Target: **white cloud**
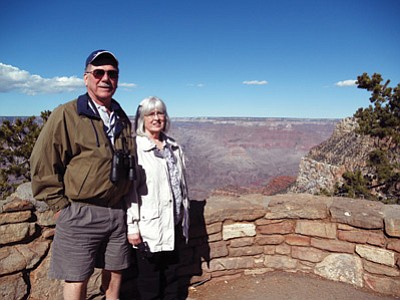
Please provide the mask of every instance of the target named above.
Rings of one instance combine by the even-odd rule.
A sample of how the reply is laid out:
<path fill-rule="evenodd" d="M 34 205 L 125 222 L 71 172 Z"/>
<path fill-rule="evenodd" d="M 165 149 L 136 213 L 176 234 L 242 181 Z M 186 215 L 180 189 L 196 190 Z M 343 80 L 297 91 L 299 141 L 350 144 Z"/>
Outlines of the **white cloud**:
<path fill-rule="evenodd" d="M 28 95 L 60 93 L 77 91 L 84 87 L 84 80 L 75 76 L 68 77 L 64 76 L 62 77 L 44 78 L 38 75 L 31 74 L 27 71 L 18 69 L 19 68 L 6 64 L 0 63 L 0 93 L 5 93 L 15 91 Z M 119 83 L 119 85 L 128 88 L 136 87 L 136 84 L 130 83 Z"/>
<path fill-rule="evenodd" d="M 190 83 L 192 84 L 188 84 L 188 86 L 193 87 L 197 87 L 201 88 L 205 86 L 203 83 L 194 84 Z"/>
<path fill-rule="evenodd" d="M 131 83 L 118 83 L 119 88 L 120 87 L 131 88 L 136 88 L 137 86 L 137 84 Z"/>
<path fill-rule="evenodd" d="M 242 83 L 246 85 L 265 85 L 269 83 L 265 80 L 260 80 L 262 81 L 256 80 L 252 80 L 250 81 L 243 81 Z"/>
<path fill-rule="evenodd" d="M 345 81 L 340 81 L 334 84 L 337 85 L 335 86 L 341 87 L 356 86 L 356 80 L 343 80 Z"/>
<path fill-rule="evenodd" d="M 29 95 L 69 92 L 81 89 L 84 85 L 83 79 L 77 78 L 76 76 L 66 77 L 62 77 L 44 78 L 38 75 L 32 74 L 24 70 L 21 70 L 13 66 L 0 63 L 0 92 L 3 93 L 14 91 L 20 92 Z"/>

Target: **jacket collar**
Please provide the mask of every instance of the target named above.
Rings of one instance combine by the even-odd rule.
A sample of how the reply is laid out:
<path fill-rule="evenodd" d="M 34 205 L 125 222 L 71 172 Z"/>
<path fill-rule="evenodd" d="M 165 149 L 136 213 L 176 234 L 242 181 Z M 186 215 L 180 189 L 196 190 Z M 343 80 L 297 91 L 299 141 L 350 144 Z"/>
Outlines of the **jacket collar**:
<path fill-rule="evenodd" d="M 143 151 L 149 151 L 153 150 L 156 146 L 147 136 L 137 136 L 137 139 L 139 139 L 143 149 Z M 171 145 L 172 149 L 178 148 L 179 146 L 176 141 L 172 138 L 168 136 L 164 133 L 161 133 L 165 142 Z"/>
<path fill-rule="evenodd" d="M 90 98 L 87 93 L 83 95 L 80 95 L 77 100 L 77 109 L 78 115 L 82 115 L 86 116 L 90 118 L 100 119 L 100 116 L 90 107 L 89 102 Z"/>
<path fill-rule="evenodd" d="M 80 95 L 77 100 L 77 109 L 78 115 L 83 115 L 89 118 L 92 118 L 100 120 L 101 119 L 97 112 L 94 111 L 89 104 L 89 101 L 92 101 L 89 96 L 87 92 L 86 94 Z M 113 99 L 112 98 L 111 105 L 111 110 L 115 112 L 117 119 L 115 131 L 116 137 L 122 131 L 125 125 L 124 123 L 130 120 L 122 109 L 118 102 Z"/>
<path fill-rule="evenodd" d="M 86 94 L 80 95 L 77 100 L 77 106 L 78 114 L 80 115 L 84 115 L 90 117 L 101 118 L 92 109 L 89 104 L 89 100 L 90 102 L 91 100 L 87 92 Z M 111 101 L 111 111 L 113 111 L 119 115 L 121 114 L 121 112 L 124 114 L 122 109 L 118 102 L 113 99 Z"/>

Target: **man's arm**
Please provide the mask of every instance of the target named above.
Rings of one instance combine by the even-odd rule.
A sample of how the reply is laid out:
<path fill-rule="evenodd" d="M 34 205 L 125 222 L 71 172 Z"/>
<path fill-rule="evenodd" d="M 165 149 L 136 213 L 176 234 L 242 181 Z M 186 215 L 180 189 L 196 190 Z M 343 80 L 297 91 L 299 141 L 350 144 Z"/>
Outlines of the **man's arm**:
<path fill-rule="evenodd" d="M 38 200 L 46 202 L 52 211 L 58 211 L 70 204 L 68 200 L 64 195 L 64 191 L 63 176 L 65 168 L 62 156 L 64 145 L 62 145 L 62 136 L 66 136 L 60 131 L 64 130 L 60 120 L 62 120 L 59 110 L 55 110 L 50 116 L 43 128 L 35 144 L 30 158 L 31 178 L 33 196 Z"/>

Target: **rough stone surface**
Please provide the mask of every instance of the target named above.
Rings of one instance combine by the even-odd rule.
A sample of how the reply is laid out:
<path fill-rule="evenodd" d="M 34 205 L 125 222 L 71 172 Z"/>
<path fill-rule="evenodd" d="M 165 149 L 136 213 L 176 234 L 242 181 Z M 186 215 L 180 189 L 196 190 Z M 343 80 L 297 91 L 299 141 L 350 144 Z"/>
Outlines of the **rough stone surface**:
<path fill-rule="evenodd" d="M 258 232 L 261 234 L 271 235 L 272 234 L 286 234 L 293 233 L 294 231 L 295 225 L 294 221 L 288 220 L 286 221 L 281 221 L 269 224 L 263 225 L 258 226 Z"/>
<path fill-rule="evenodd" d="M 16 200 L 7 203 L 3 205 L 3 212 L 12 212 L 28 210 L 32 210 L 34 206 L 33 205 L 32 203 L 26 200 L 22 200 L 18 198 L 14 199 Z"/>
<path fill-rule="evenodd" d="M 31 236 L 35 233 L 35 224 L 33 223 L 29 223 L 25 222 L 23 223 L 11 224 L 1 225 L 0 228 L 0 245 L 2 244 L 6 244 L 15 242 L 19 242 Z"/>
<path fill-rule="evenodd" d="M 337 229 L 340 230 L 348 231 L 355 230 L 356 230 L 356 228 L 352 226 L 346 224 L 338 223 L 337 225 Z"/>
<path fill-rule="evenodd" d="M 263 253 L 264 249 L 262 246 L 251 246 L 253 247 L 248 247 L 234 248 L 230 249 L 229 254 L 234 257 L 241 256 L 251 256 L 258 255 Z"/>
<path fill-rule="evenodd" d="M 273 255 L 275 256 L 266 255 L 265 258 L 264 262 L 264 266 L 270 268 L 278 270 L 288 270 L 295 269 L 297 264 L 297 260 L 287 256 L 281 255 Z"/>
<path fill-rule="evenodd" d="M 365 260 L 364 263 L 364 269 L 368 272 L 373 274 L 390 276 L 393 277 L 398 276 L 400 275 L 400 271 L 396 268 L 390 267 L 380 264 L 375 263 Z"/>
<path fill-rule="evenodd" d="M 265 200 L 266 196 L 260 195 L 252 197 L 251 194 L 247 201 L 245 197 L 241 197 L 217 196 L 219 197 L 214 196 L 207 200 L 207 203 L 211 203 L 205 206 L 205 214 L 207 215 L 206 224 L 211 224 L 217 222 L 221 222 L 226 220 L 241 221 L 253 221 L 265 215 Z"/>
<path fill-rule="evenodd" d="M 240 237 L 253 236 L 257 235 L 256 234 L 255 225 L 251 223 L 236 223 L 232 224 L 224 225 L 222 231 L 222 235 L 224 240 L 227 240 Z"/>
<path fill-rule="evenodd" d="M 268 205 L 268 210 L 265 216 L 266 219 L 286 219 L 284 218 L 293 219 L 323 219 L 327 217 L 328 213 L 327 208 L 331 201 L 329 198 L 321 199 L 317 199 L 307 194 L 297 194 L 296 197 L 297 201 L 291 201 L 293 195 L 289 194 L 280 195 L 274 196 L 271 200 Z"/>
<path fill-rule="evenodd" d="M 370 261 L 390 266 L 394 266 L 395 264 L 395 256 L 393 251 L 391 251 L 375 247 L 364 245 L 356 245 L 356 253 L 357 253 L 362 257 Z"/>
<path fill-rule="evenodd" d="M 374 232 L 369 232 L 365 233 L 360 230 L 348 230 L 346 231 L 339 231 L 338 234 L 338 239 L 346 241 L 356 243 L 368 244 L 380 246 L 384 246 L 385 244 L 385 238 L 383 232 L 376 233 Z"/>
<path fill-rule="evenodd" d="M 364 275 L 364 279 L 365 281 L 367 286 L 371 288 L 372 290 L 379 291 L 382 293 L 392 295 L 400 295 L 400 287 L 399 280 L 393 279 L 395 278 L 390 278 L 372 275 L 370 274 L 366 274 Z"/>
<path fill-rule="evenodd" d="M 22 273 L 18 273 L 16 274 L 4 277 L 0 277 L 0 299 L 4 299 L 23 300 L 27 294 L 28 292 L 28 288 L 25 282 L 24 281 Z"/>
<path fill-rule="evenodd" d="M 15 223 L 19 223 L 28 221 L 31 217 L 32 216 L 32 212 L 28 210 L 29 211 L 21 211 L 6 213 L 0 214 L 0 225 L 7 224 Z"/>
<path fill-rule="evenodd" d="M 222 240 L 222 231 L 214 234 L 209 235 L 208 238 L 208 242 L 213 242 Z"/>
<path fill-rule="evenodd" d="M 373 229 L 383 229 L 383 222 L 384 214 L 383 210 L 384 204 L 380 202 L 376 202 L 365 200 L 359 200 L 344 198 L 335 198 L 330 208 L 330 212 L 332 216 L 332 220 L 336 222 L 341 223 L 347 224 L 355 227 Z"/>
<path fill-rule="evenodd" d="M 48 278 L 48 271 L 50 263 L 50 255 L 44 259 L 41 263 L 30 275 L 31 289 L 30 300 L 39 300 L 46 299 L 63 300 L 62 294 L 63 288 L 63 281 L 55 280 Z"/>
<path fill-rule="evenodd" d="M 230 241 L 230 247 L 235 248 L 249 246 L 253 245 L 254 241 L 254 238 L 252 237 L 246 237 L 242 238 L 238 238 Z"/>
<path fill-rule="evenodd" d="M 302 221 L 298 221 L 296 227 L 295 232 L 298 234 L 306 235 L 325 238 L 332 239 L 336 238 L 336 225 L 331 223 L 325 223 L 317 221 L 312 221 L 300 220 Z"/>
<path fill-rule="evenodd" d="M 222 226 L 222 222 L 218 222 L 216 223 L 210 224 L 206 226 L 206 229 L 207 235 L 211 235 L 212 234 L 221 232 Z"/>
<path fill-rule="evenodd" d="M 211 261 L 210 265 L 208 269 L 210 271 L 232 270 L 233 269 L 245 269 L 252 268 L 254 261 L 255 260 L 251 257 L 237 257 L 233 258 L 219 258 Z"/>
<path fill-rule="evenodd" d="M 225 241 L 217 241 L 219 242 L 210 243 L 210 256 L 211 258 L 224 257 L 228 255 L 228 250 L 227 245 Z"/>
<path fill-rule="evenodd" d="M 34 206 L 36 211 L 41 212 L 46 211 L 50 208 L 48 206 L 45 202 L 39 201 L 38 201 L 33 197 L 32 192 L 31 184 L 32 183 L 28 182 L 22 184 L 18 186 L 15 192 L 6 199 L 8 201 L 14 201 L 14 199 L 23 199 L 28 201 Z"/>
<path fill-rule="evenodd" d="M 322 261 L 324 257 L 328 256 L 327 255 L 324 251 L 314 248 L 306 247 L 302 247 L 294 246 L 296 247 L 292 247 L 292 257 L 301 260 L 303 260 L 316 263 Z"/>
<path fill-rule="evenodd" d="M 277 245 L 282 243 L 286 239 L 281 235 L 271 235 L 269 236 L 261 236 L 256 238 L 255 240 L 258 245 Z"/>
<path fill-rule="evenodd" d="M 330 254 L 321 262 L 316 265 L 315 270 L 315 274 L 326 278 L 331 280 L 349 283 L 361 287 L 363 286 L 362 269 L 362 263 L 361 259 L 353 255 L 347 254 Z"/>
<path fill-rule="evenodd" d="M 291 188 L 291 192 L 317 194 L 323 190 L 330 191 L 334 191 L 334 182 L 341 182 L 341 178 L 346 169 L 344 166 L 331 164 L 324 162 L 320 162 L 310 157 L 303 157 L 300 162 L 299 167 L 300 170 L 297 178 L 295 186 Z"/>
<path fill-rule="evenodd" d="M 400 205 L 387 205 L 389 206 L 385 206 L 384 210 L 385 216 L 384 223 L 385 221 L 385 231 L 389 236 L 396 237 L 400 237 Z"/>
<path fill-rule="evenodd" d="M 311 238 L 311 242 L 310 245 L 316 248 L 329 251 L 332 252 L 353 253 L 355 248 L 355 245 L 351 243 L 346 242 L 337 240 L 329 240 L 323 239 Z"/>
<path fill-rule="evenodd" d="M 396 252 L 400 253 L 400 240 L 392 240 L 388 242 L 387 249 L 391 250 L 395 250 Z"/>
<path fill-rule="evenodd" d="M 291 255 L 291 247 L 289 245 L 285 244 L 279 244 L 281 245 L 277 245 L 275 251 L 276 254 L 285 255 Z"/>
<path fill-rule="evenodd" d="M 295 234 L 290 234 L 292 235 L 287 235 L 285 240 L 287 244 L 295 246 L 309 246 L 310 244 L 311 238 L 308 236 L 299 235 Z"/>
<path fill-rule="evenodd" d="M 54 212 L 50 210 L 43 212 L 38 212 L 36 213 L 37 219 L 37 224 L 41 226 L 55 226 Z"/>
<path fill-rule="evenodd" d="M 4 247 L 0 249 L 0 275 L 9 274 L 17 272 L 26 269 L 30 270 L 43 258 L 48 249 L 50 245 L 50 241 L 36 241 L 26 245 L 18 245 L 14 246 Z"/>
<path fill-rule="evenodd" d="M 264 254 L 268 255 L 272 255 L 276 254 L 276 246 L 274 245 L 268 245 L 264 246 Z"/>
<path fill-rule="evenodd" d="M 250 275 L 255 276 L 253 275 L 258 275 L 267 274 L 265 273 L 270 272 L 274 270 L 270 268 L 255 268 L 257 269 L 252 269 L 244 270 L 244 275 Z"/>

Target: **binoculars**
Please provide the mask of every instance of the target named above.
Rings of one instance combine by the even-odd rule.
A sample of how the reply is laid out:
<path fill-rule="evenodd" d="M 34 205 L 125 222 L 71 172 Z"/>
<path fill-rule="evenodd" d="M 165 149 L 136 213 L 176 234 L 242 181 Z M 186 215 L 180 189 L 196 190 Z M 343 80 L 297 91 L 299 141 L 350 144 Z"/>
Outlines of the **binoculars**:
<path fill-rule="evenodd" d="M 116 150 L 113 155 L 110 179 L 113 183 L 115 183 L 122 179 L 127 179 L 132 181 L 136 179 L 135 168 L 135 163 L 134 158 L 131 154 L 121 150 Z"/>

